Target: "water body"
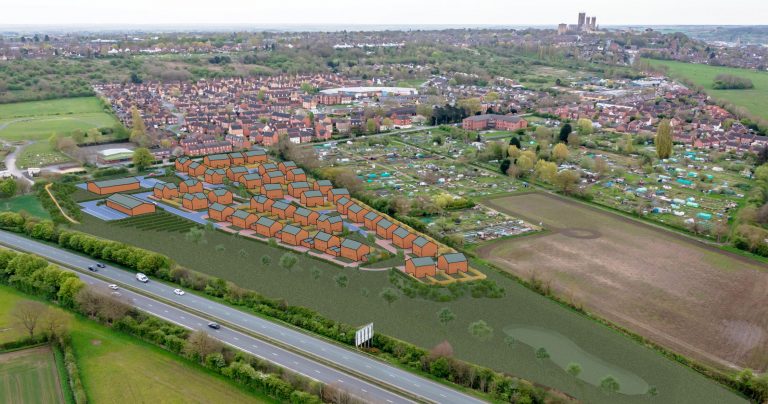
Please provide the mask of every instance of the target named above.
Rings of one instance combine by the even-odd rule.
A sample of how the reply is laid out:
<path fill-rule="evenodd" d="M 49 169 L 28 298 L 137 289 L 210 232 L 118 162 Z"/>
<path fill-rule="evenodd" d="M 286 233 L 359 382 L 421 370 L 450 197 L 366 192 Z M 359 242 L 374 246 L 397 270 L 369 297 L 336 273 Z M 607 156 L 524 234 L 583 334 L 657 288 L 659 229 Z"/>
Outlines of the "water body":
<path fill-rule="evenodd" d="M 620 388 L 619 393 L 627 395 L 641 395 L 647 393 L 650 386 L 646 381 L 636 374 L 623 368 L 619 365 L 607 362 L 583 349 L 564 335 L 545 328 L 522 326 L 508 326 L 503 329 L 505 334 L 515 339 L 519 343 L 530 346 L 534 351 L 544 347 L 550 356 L 549 359 L 565 371 L 572 362 L 580 365 L 582 369 L 578 378 L 588 383 L 599 387 L 602 380 L 609 375 L 618 381 Z"/>

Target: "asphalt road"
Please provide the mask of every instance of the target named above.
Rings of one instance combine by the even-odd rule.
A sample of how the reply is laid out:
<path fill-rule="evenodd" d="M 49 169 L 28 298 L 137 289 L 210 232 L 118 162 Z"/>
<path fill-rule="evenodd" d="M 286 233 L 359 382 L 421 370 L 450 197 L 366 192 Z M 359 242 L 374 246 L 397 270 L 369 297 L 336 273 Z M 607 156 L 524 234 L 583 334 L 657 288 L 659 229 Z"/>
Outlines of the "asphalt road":
<path fill-rule="evenodd" d="M 151 281 L 146 284 L 136 281 L 135 273 L 109 266 L 98 270 L 99 276 L 109 279 L 114 283 L 128 285 L 144 292 L 140 294 L 124 289 L 120 291 L 123 297 L 133 300 L 134 305 L 147 312 L 190 329 L 203 329 L 224 342 L 259 357 L 327 384 L 334 384 L 369 402 L 409 402 L 410 400 L 355 376 L 361 374 L 399 390 L 407 392 L 425 401 L 441 403 L 481 403 L 478 399 L 441 384 L 395 367 L 366 355 L 294 329 L 241 311 L 193 294 L 178 296 L 173 293 L 174 287 Z M 8 232 L 0 231 L 0 243 L 22 251 L 33 253 L 50 260 L 83 269 L 95 264 L 94 260 Z M 308 357 L 299 355 L 262 340 L 223 326 L 220 330 L 211 330 L 206 325 L 211 320 L 229 323 L 253 333 L 281 343 L 296 351 L 306 353 Z M 105 282 L 86 273 L 76 272 L 83 280 L 108 291 Z M 175 304 L 185 306 L 194 311 L 205 313 L 208 318 L 204 318 L 161 302 L 157 298 L 173 300 Z M 326 366 L 311 357 L 323 358 L 349 373 Z"/>

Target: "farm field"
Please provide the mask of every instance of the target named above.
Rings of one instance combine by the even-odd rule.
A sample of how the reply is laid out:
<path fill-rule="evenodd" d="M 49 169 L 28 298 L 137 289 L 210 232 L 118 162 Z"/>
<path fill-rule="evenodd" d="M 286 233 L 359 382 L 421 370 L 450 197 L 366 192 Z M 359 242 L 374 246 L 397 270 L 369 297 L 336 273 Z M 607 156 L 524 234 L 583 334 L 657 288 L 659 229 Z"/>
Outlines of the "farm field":
<path fill-rule="evenodd" d="M 206 231 L 203 242 L 186 241 L 183 233 L 140 229 L 99 220 L 85 215 L 77 230 L 132 244 L 168 255 L 182 266 L 225 279 L 273 298 L 282 298 L 289 304 L 310 307 L 330 318 L 354 325 L 361 325 L 373 321 L 378 331 L 429 349 L 446 339 L 453 347 L 456 357 L 517 375 L 559 389 L 591 403 L 642 403 L 653 402 L 698 403 L 707 402 L 730 403 L 745 402 L 742 398 L 700 375 L 671 361 L 623 336 L 565 308 L 521 286 L 507 277 L 477 263 L 472 263 L 506 290 L 506 295 L 498 299 L 476 299 L 469 297 L 450 302 L 436 302 L 402 296 L 390 306 L 378 294 L 389 285 L 386 272 L 371 272 L 339 268 L 301 254 L 294 268 L 287 270 L 277 265 L 284 250 L 271 247 L 263 243 L 223 233 Z M 480 319 L 484 320 L 495 330 L 490 341 L 475 341 L 467 331 L 469 324 Z M 606 395 L 596 386 L 608 373 L 620 381 L 622 395 Z M 456 320 L 443 327 L 438 320 L 437 312 L 446 306 L 456 314 Z M 563 370 L 571 362 L 579 362 L 585 370 L 578 380 Z M 536 359 L 535 350 L 544 346 L 551 354 L 551 360 Z M 339 287 L 335 279 L 340 273 L 348 276 L 348 285 Z M 654 386 L 660 392 L 657 398 L 649 397 L 645 391 Z M 269 256 L 272 263 L 265 265 L 261 263 L 262 256 Z"/>
<path fill-rule="evenodd" d="M 0 211 L 11 211 L 16 212 L 25 211 L 33 216 L 45 219 L 51 219 L 48 211 L 43 208 L 36 196 L 32 195 L 23 195 L 5 199 L 0 199 Z"/>
<path fill-rule="evenodd" d="M 65 402 L 62 392 L 53 352 L 49 346 L 41 346 L 0 354 L 0 401 L 9 404 L 52 404 Z"/>
<path fill-rule="evenodd" d="M 269 398 L 246 391 L 200 366 L 179 358 L 168 352 L 80 317 L 72 316 L 70 327 L 78 364 L 89 401 L 98 403 L 119 402 L 139 403 L 144 402 L 183 403 L 188 402 L 211 403 L 260 403 L 273 402 Z M 26 300 L 26 296 L 6 286 L 0 286 L 0 331 L 0 343 L 18 338 L 22 333 L 14 327 L 9 312 L 18 301 Z M 2 398 L 2 388 L 0 388 L 0 403 L 48 403 L 64 401 L 9 401 Z M 0 354 L 0 381 L 3 381 L 2 358 Z"/>
<path fill-rule="evenodd" d="M 677 351 L 721 367 L 740 366 L 764 370 L 768 353 L 766 342 L 768 335 L 768 292 L 768 273 L 764 264 L 718 251 L 673 233 L 645 225 L 549 194 L 532 193 L 485 200 L 484 204 L 537 222 L 542 221 L 549 232 L 531 237 L 496 241 L 481 246 L 476 250 L 481 256 L 519 276 L 528 279 L 535 278 L 552 287 L 559 295 L 599 315 Z"/>
<path fill-rule="evenodd" d="M 730 67 L 714 66 L 673 61 L 644 59 L 654 67 L 667 66 L 669 75 L 676 78 L 685 78 L 702 87 L 713 97 L 745 108 L 755 115 L 768 120 L 768 73 Z M 713 90 L 713 79 L 720 74 L 727 74 L 750 79 L 754 85 L 754 89 L 742 90 Z"/>
<path fill-rule="evenodd" d="M 54 133 L 68 133 L 78 129 L 87 130 L 92 128 L 113 127 L 117 122 L 114 117 L 103 110 L 100 101 L 95 97 L 84 97 L 80 98 L 61 99 L 4 104 L 0 105 L 0 138 L 11 140 L 47 140 Z"/>

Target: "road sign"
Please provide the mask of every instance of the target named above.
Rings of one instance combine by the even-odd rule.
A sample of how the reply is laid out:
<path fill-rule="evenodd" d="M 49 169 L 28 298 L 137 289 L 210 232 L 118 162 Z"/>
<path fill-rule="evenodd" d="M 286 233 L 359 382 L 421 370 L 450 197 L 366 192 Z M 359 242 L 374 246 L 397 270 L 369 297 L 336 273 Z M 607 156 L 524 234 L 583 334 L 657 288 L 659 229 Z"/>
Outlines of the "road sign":
<path fill-rule="evenodd" d="M 360 329 L 356 331 L 355 337 L 355 341 L 356 347 L 358 347 L 364 344 L 369 341 L 373 338 L 373 322 L 364 326 Z"/>

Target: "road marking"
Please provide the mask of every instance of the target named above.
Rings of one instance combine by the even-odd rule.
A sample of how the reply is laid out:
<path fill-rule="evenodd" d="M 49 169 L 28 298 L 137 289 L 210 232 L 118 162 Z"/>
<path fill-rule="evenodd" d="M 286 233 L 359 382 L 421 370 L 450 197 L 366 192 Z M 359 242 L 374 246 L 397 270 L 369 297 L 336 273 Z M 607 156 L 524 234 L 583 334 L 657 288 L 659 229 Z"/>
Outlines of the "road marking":
<path fill-rule="evenodd" d="M 237 337 L 233 337 L 233 339 L 239 341 L 239 338 Z"/>
<path fill-rule="evenodd" d="M 342 383 L 345 382 L 341 379 L 337 379 L 338 382 Z"/>
<path fill-rule="evenodd" d="M 389 399 L 385 400 L 390 403 L 393 403 L 393 401 Z"/>
<path fill-rule="evenodd" d="M 439 395 L 444 398 L 447 398 L 447 396 L 441 393 Z"/>
<path fill-rule="evenodd" d="M 165 313 L 169 313 L 169 311 L 168 310 L 164 310 Z"/>
<path fill-rule="evenodd" d="M 395 378 L 395 375 L 391 374 L 388 374 L 390 377 Z"/>
<path fill-rule="evenodd" d="M 258 349 L 258 346 L 256 345 L 252 345 L 252 347 Z"/>
<path fill-rule="evenodd" d="M 320 371 L 315 369 L 314 372 L 318 373 L 318 374 L 322 373 Z"/>
<path fill-rule="evenodd" d="M 272 353 L 273 356 L 278 356 L 278 354 L 273 352 Z"/>
<path fill-rule="evenodd" d="M 362 389 L 360 390 L 364 393 L 365 393 L 369 392 L 365 389 Z"/>
<path fill-rule="evenodd" d="M 153 305 L 149 303 L 147 304 L 149 307 L 153 307 Z"/>
<path fill-rule="evenodd" d="M 302 339 L 300 339 L 301 344 L 302 343 L 306 343 L 306 341 Z"/>
<path fill-rule="evenodd" d="M 298 362 L 297 361 L 293 361 L 293 364 L 298 365 Z"/>
<path fill-rule="evenodd" d="M 201 323 L 197 323 L 198 326 L 203 326 L 203 324 Z"/>
<path fill-rule="evenodd" d="M 185 317 L 184 316 L 180 316 L 180 319 L 185 320 Z"/>
<path fill-rule="evenodd" d="M 350 358 L 347 356 L 343 356 L 342 355 L 343 359 L 347 360 Z"/>

